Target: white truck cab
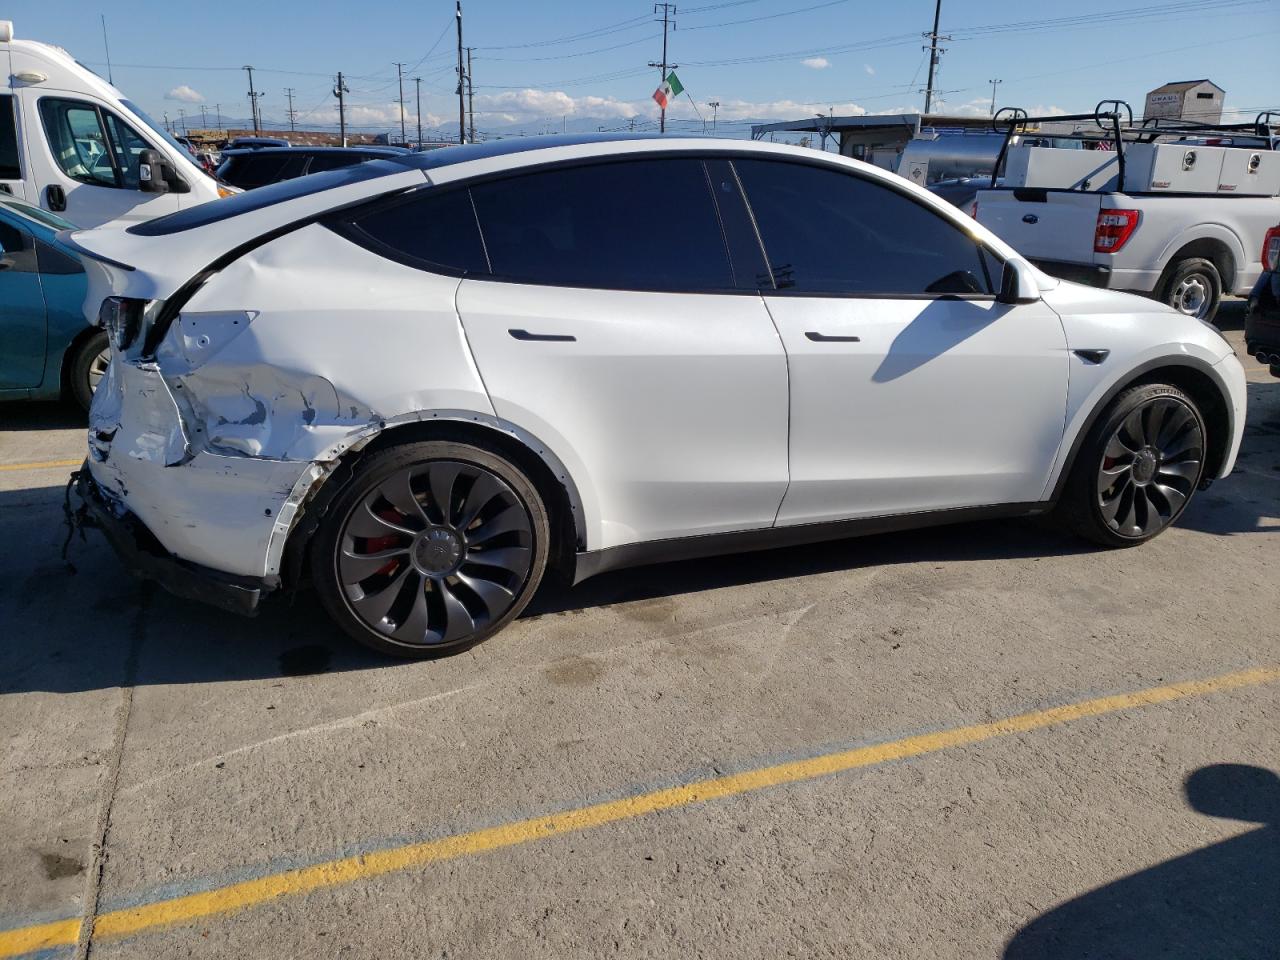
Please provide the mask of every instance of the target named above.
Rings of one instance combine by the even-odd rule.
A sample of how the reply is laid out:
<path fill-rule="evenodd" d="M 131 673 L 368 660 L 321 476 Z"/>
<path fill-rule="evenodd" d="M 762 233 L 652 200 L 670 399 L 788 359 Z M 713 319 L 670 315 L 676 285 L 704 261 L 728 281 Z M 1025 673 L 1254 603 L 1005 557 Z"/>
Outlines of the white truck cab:
<path fill-rule="evenodd" d="M 233 193 L 220 185 L 197 165 L 185 149 L 117 89 L 56 45 L 14 39 L 12 22 L 0 20 L 0 64 L 4 77 L 0 84 L 0 189 L 58 214 L 85 228 L 117 220 L 144 221 Z"/>

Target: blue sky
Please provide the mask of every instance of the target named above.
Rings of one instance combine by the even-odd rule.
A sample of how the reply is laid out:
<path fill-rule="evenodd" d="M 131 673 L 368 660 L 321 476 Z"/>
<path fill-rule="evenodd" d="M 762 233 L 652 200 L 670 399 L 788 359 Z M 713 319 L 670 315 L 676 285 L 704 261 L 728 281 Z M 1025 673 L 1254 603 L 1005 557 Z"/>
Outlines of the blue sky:
<path fill-rule="evenodd" d="M 270 125 L 285 124 L 286 87 L 294 87 L 300 127 L 337 123 L 331 76 L 340 68 L 348 76 L 350 121 L 357 129 L 380 131 L 398 123 L 395 60 L 405 61 L 409 76 L 422 76 L 423 128 L 456 129 L 453 1 L 222 0 L 218 3 L 57 0 L 9 0 L 0 16 L 13 19 L 17 36 L 57 43 L 106 74 L 100 13 L 106 13 L 116 85 L 155 116 L 199 118 L 201 105 L 220 104 L 223 116 L 248 117 L 244 64 L 253 64 L 264 117 Z M 1086 111 L 1102 98 L 1124 97 L 1140 109 L 1145 91 L 1165 81 L 1209 77 L 1227 90 L 1227 106 L 1249 114 L 1280 105 L 1280 0 L 1117 1 L 1083 0 L 1071 5 L 1030 0 L 944 0 L 940 33 L 950 34 L 937 82 L 947 112 L 985 113 L 991 97 L 990 78 L 1000 78 L 998 105 L 1018 104 L 1035 111 Z M 926 67 L 920 34 L 930 29 L 934 0 L 692 0 L 679 4 L 668 47 L 682 82 L 704 115 L 716 99 L 723 133 L 745 118 L 793 119 L 817 113 L 893 112 L 921 108 Z M 589 118 L 615 128 L 655 121 L 658 71 L 645 66 L 661 54 L 661 26 L 653 22 L 652 3 L 633 0 L 511 2 L 464 0 L 464 37 L 473 54 L 478 129 L 538 131 Z M 676 123 L 695 120 L 694 106 L 686 96 L 670 115 Z M 405 84 L 410 128 L 414 127 L 413 83 Z"/>

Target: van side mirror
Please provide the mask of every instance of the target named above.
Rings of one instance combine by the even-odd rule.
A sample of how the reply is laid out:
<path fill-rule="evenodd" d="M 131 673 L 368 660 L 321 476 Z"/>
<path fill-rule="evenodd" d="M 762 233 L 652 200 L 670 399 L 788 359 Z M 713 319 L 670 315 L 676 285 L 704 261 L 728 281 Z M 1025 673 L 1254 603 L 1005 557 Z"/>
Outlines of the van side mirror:
<path fill-rule="evenodd" d="M 139 155 L 139 189 L 143 192 L 157 194 L 164 194 L 169 192 L 170 188 L 169 180 L 174 174 L 163 154 L 159 151 L 152 149 L 144 149 Z"/>
<path fill-rule="evenodd" d="M 1039 286 L 1033 270 L 1028 263 L 1017 258 L 1005 261 L 1001 278 L 1001 288 L 996 302 L 1011 304 L 1031 303 L 1040 300 Z"/>

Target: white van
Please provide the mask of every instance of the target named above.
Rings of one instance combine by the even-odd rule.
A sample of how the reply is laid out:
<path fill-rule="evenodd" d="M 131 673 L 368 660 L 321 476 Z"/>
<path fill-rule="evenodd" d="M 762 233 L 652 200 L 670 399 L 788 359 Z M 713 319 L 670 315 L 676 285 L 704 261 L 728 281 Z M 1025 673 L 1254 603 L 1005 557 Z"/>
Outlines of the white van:
<path fill-rule="evenodd" d="M 86 228 L 117 220 L 146 220 L 228 195 L 235 191 L 222 187 L 196 164 L 190 154 L 122 93 L 59 47 L 33 41 L 13 39 L 13 23 L 0 21 L 0 190 L 23 198 Z"/>

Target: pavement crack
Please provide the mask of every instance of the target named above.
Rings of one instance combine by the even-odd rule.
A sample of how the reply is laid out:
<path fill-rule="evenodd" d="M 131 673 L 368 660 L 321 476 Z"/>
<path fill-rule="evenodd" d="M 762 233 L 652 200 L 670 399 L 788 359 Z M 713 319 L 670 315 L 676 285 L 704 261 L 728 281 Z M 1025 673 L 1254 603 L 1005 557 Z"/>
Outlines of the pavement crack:
<path fill-rule="evenodd" d="M 75 954 L 76 960 L 88 960 L 92 946 L 93 928 L 97 915 L 111 816 L 131 713 L 140 652 L 144 639 L 148 612 L 154 591 L 153 585 L 148 582 L 142 585 L 137 611 L 134 617 L 121 687 L 121 699 L 116 711 L 115 727 L 111 749 L 106 759 L 106 770 L 101 789 L 91 848 L 91 860 L 87 874 L 81 921 Z"/>

